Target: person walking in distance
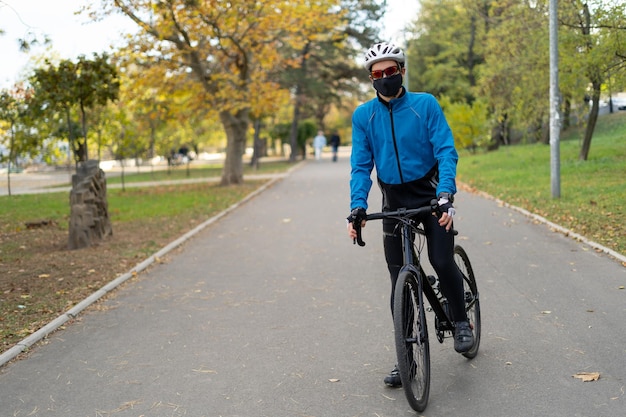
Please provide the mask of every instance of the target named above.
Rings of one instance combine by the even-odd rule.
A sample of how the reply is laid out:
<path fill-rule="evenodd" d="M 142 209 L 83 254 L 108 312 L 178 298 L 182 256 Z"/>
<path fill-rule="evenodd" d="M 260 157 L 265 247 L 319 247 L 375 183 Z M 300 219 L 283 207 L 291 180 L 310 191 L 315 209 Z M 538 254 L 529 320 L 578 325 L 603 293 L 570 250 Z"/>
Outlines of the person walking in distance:
<path fill-rule="evenodd" d="M 336 162 L 338 158 L 338 149 L 340 145 L 340 137 L 337 131 L 334 131 L 330 139 L 330 143 L 332 151 L 332 162 Z"/>
<path fill-rule="evenodd" d="M 456 168 L 458 157 L 452 133 L 438 101 L 430 93 L 410 93 L 402 86 L 405 73 L 405 55 L 402 49 L 391 43 L 374 44 L 365 54 L 365 67 L 376 93 L 376 97 L 358 106 L 352 115 L 352 139 L 350 197 L 350 213 L 347 226 L 350 239 L 357 238 L 353 223 L 365 225 L 368 195 L 372 185 L 370 174 L 376 168 L 377 181 L 382 194 L 382 211 L 392 211 L 401 208 L 410 209 L 430 205 L 431 200 L 437 199 L 440 217 L 428 215 L 421 219 L 426 233 L 429 260 L 440 279 L 441 291 L 449 301 L 452 317 L 455 322 L 454 349 L 462 354 L 472 348 L 474 340 L 465 310 L 463 279 L 454 260 L 454 236 L 451 232 L 455 210 L 453 204 L 456 191 Z M 396 282 L 403 261 L 401 240 L 394 220 L 383 221 L 383 240 L 385 257 L 391 280 L 391 306 Z M 402 386 L 396 366 L 392 371 L 384 380 L 385 384 L 392 387 Z"/>
<path fill-rule="evenodd" d="M 322 130 L 319 130 L 317 134 L 314 138 L 313 143 L 315 154 L 315 159 L 320 161 L 321 157 L 322 149 L 326 146 L 327 142 Z"/>

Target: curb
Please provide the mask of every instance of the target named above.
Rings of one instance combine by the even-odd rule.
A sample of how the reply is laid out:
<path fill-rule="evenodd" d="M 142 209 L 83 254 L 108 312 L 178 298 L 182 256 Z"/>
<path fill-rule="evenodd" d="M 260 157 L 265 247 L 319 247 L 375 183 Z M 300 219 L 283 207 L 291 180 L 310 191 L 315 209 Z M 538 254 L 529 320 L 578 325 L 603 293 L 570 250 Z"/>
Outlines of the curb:
<path fill-rule="evenodd" d="M 141 262 L 124 274 L 119 276 L 90 295 L 46 325 L 17 343 L 12 347 L 0 354 L 0 368 L 23 352 L 27 350 L 33 345 L 44 339 L 50 334 L 57 330 L 67 322 L 74 319 L 83 311 L 105 295 L 112 291 L 128 280 L 146 269 L 168 253 L 178 247 L 209 226 L 249 201 L 288 175 L 303 164 L 306 160 L 297 164 L 282 174 L 273 175 L 270 181 L 242 199 L 194 228 Z"/>
<path fill-rule="evenodd" d="M 618 261 L 624 266 L 626 266 L 626 256 L 617 252 L 598 243 L 590 240 L 583 236 L 571 230 L 554 223 L 541 216 L 531 212 L 525 209 L 505 202 L 485 192 L 473 189 L 465 184 L 463 184 L 464 191 L 479 195 L 482 197 L 489 199 L 505 207 L 509 208 L 522 214 L 527 217 L 547 226 L 553 231 L 558 232 L 564 235 L 589 246 L 595 250 L 606 254 Z"/>

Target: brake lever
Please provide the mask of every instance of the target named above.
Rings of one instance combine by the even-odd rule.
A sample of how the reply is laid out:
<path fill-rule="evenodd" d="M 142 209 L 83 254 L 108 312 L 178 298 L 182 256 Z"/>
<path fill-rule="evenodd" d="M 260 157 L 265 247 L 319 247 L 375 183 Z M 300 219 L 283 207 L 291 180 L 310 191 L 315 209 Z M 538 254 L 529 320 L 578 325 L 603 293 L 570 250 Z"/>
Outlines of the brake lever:
<path fill-rule="evenodd" d="M 353 244 L 357 244 L 362 247 L 366 244 L 362 239 L 362 228 L 360 222 L 357 226 L 357 222 L 353 222 L 353 227 L 356 232 L 357 235 L 355 239 L 353 239 Z"/>

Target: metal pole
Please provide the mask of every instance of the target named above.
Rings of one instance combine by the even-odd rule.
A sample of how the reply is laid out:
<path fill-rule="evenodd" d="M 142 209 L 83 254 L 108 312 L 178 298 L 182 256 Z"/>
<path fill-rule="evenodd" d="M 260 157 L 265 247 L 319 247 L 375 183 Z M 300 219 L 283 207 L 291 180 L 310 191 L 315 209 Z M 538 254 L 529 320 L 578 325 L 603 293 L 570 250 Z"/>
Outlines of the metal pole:
<path fill-rule="evenodd" d="M 560 198 L 560 130 L 561 126 L 560 111 L 560 99 L 558 75 L 558 37 L 557 0 L 550 0 L 549 11 L 550 59 L 550 142 L 551 156 L 550 160 L 551 168 L 551 189 L 553 198 Z"/>

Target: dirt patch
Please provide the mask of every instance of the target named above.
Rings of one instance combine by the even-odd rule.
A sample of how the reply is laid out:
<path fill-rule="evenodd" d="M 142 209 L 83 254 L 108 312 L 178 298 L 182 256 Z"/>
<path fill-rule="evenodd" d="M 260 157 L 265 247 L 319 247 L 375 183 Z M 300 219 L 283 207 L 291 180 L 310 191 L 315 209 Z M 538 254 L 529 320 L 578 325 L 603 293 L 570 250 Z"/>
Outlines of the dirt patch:
<path fill-rule="evenodd" d="M 164 226 L 161 220 L 157 226 L 168 233 L 155 233 L 155 225 L 150 222 L 136 222 L 124 223 L 123 227 L 114 227 L 113 235 L 95 246 L 78 250 L 68 250 L 68 230 L 63 230 L 53 223 L 16 232 L 0 234 L 0 332 L 2 343 L 0 350 L 5 351 L 17 342 L 37 330 L 116 277 L 126 272 L 190 228 L 173 221 Z"/>

